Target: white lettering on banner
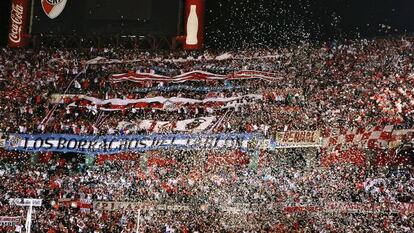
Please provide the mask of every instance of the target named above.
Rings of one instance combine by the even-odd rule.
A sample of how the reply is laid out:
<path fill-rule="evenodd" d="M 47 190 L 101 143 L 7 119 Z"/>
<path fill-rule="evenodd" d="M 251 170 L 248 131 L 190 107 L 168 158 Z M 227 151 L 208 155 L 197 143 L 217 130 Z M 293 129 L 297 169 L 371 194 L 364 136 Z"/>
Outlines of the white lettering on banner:
<path fill-rule="evenodd" d="M 20 198 L 13 198 L 9 199 L 9 205 L 26 206 L 30 206 L 30 205 L 38 207 L 42 205 L 42 199 L 38 199 Z"/>
<path fill-rule="evenodd" d="M 24 7 L 21 5 L 13 3 L 12 5 L 11 14 L 11 22 L 12 22 L 10 31 L 9 36 L 9 40 L 14 43 L 20 43 L 21 41 L 21 35 L 23 23 L 23 21 Z"/>
<path fill-rule="evenodd" d="M 4 216 L 0 216 L 0 226 L 5 227 L 15 226 L 20 220 L 20 217 L 14 217 Z"/>
<path fill-rule="evenodd" d="M 14 150 L 36 152 L 45 151 L 91 153 L 117 153 L 125 151 L 143 151 L 164 148 L 191 149 L 243 149 L 254 148 L 248 143 L 259 140 L 256 145 L 261 145 L 264 139 L 255 134 L 226 134 L 204 135 L 200 134 L 186 135 L 155 135 L 143 136 L 139 135 L 109 136 L 105 137 L 69 135 L 21 135 L 17 134 L 10 136 L 6 143 L 5 149 L 10 150 Z"/>
<path fill-rule="evenodd" d="M 5 144 L 6 140 L 4 139 L 0 139 L 0 148 L 4 148 L 5 146 Z"/>
<path fill-rule="evenodd" d="M 189 206 L 179 205 L 155 204 L 150 202 L 101 202 L 97 201 L 99 202 L 93 202 L 93 209 L 98 210 L 116 211 L 117 210 L 159 210 L 184 211 L 190 211 L 191 209 Z"/>

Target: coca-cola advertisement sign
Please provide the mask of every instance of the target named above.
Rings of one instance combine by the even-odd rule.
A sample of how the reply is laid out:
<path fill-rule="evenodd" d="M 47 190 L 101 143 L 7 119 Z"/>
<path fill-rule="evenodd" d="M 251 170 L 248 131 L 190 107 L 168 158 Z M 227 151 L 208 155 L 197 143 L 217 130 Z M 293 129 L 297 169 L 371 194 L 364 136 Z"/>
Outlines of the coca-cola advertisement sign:
<path fill-rule="evenodd" d="M 205 5 L 204 0 L 186 0 L 185 19 L 185 29 L 186 33 L 184 47 L 187 50 L 194 50 L 201 49 L 204 43 L 204 23 Z"/>
<path fill-rule="evenodd" d="M 28 9 L 28 5 L 27 0 L 13 0 L 12 2 L 10 18 L 11 17 L 10 23 L 9 38 L 9 47 L 16 48 L 18 48 L 25 47 L 27 43 L 25 37 L 26 31 L 27 25 L 26 27 Z"/>

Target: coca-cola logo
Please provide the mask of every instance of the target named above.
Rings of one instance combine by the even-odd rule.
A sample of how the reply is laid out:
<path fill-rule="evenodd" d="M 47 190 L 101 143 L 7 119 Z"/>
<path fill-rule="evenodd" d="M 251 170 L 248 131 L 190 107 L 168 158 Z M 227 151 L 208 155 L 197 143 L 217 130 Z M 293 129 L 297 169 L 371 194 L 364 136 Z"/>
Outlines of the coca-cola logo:
<path fill-rule="evenodd" d="M 22 5 L 12 3 L 11 18 L 11 27 L 9 35 L 9 40 L 14 43 L 20 43 L 21 41 L 21 34 L 23 22 L 23 18 L 24 8 Z"/>

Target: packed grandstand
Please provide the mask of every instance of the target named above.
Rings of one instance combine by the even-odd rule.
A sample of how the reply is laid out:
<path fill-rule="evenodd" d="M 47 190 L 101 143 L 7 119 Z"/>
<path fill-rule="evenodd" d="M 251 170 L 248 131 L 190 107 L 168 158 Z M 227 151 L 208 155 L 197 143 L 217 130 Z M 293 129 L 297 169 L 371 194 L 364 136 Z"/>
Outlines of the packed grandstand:
<path fill-rule="evenodd" d="M 414 104 L 414 39 L 410 37 L 389 39 L 357 40 L 319 44 L 303 43 L 282 49 L 271 49 L 216 52 L 212 51 L 190 52 L 147 52 L 117 48 L 95 49 L 66 49 L 14 50 L 3 47 L 0 51 L 0 129 L 3 147 L 0 151 L 0 209 L 1 231 L 11 232 L 24 230 L 29 207 L 16 205 L 16 198 L 41 199 L 41 205 L 32 207 L 32 232 L 138 232 L 159 232 L 414 232 L 414 187 L 412 147 Z M 94 141 L 103 138 L 125 140 L 106 142 L 95 148 Z"/>

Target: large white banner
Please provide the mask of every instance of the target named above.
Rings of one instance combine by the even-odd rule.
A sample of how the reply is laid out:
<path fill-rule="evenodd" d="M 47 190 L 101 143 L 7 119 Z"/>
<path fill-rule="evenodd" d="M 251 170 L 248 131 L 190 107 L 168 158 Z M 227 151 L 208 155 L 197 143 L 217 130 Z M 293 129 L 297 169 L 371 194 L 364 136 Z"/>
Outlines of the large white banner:
<path fill-rule="evenodd" d="M 232 108 L 252 104 L 258 101 L 281 101 L 285 100 L 287 96 L 296 93 L 295 95 L 299 95 L 302 91 L 301 89 L 288 89 L 284 90 L 271 90 L 266 92 L 255 94 L 246 94 L 236 93 L 230 97 L 215 96 L 202 99 L 196 99 L 180 97 L 168 97 L 158 96 L 136 99 L 121 99 L 117 98 L 107 99 L 101 99 L 89 96 L 81 95 L 66 94 L 62 95 L 58 94 L 53 94 L 50 99 L 51 103 L 68 104 L 69 107 L 83 107 L 91 110 L 114 111 L 119 111 L 129 109 L 154 109 L 168 111 L 174 111 L 185 108 L 186 109 L 199 107 L 211 109 L 221 109 Z"/>
<path fill-rule="evenodd" d="M 96 201 L 98 202 L 93 202 L 93 209 L 98 210 L 114 211 L 121 210 L 136 210 L 134 211 L 143 210 L 158 210 L 183 211 L 189 211 L 192 209 L 188 206 L 176 204 L 166 205 L 168 204 L 158 204 L 150 202 L 116 202 Z"/>
<path fill-rule="evenodd" d="M 30 206 L 30 205 L 38 207 L 42 205 L 42 199 L 38 199 L 24 198 L 11 198 L 9 199 L 9 203 L 10 205 L 25 206 Z"/>
<path fill-rule="evenodd" d="M 190 119 L 179 121 L 165 121 L 143 120 L 138 120 L 129 122 L 123 121 L 118 123 L 117 129 L 126 132 L 131 133 L 135 133 L 139 132 L 143 130 L 149 132 L 157 133 L 168 132 L 177 132 L 198 133 L 206 130 L 210 128 L 216 120 L 215 116 L 211 117 L 205 117 Z"/>

